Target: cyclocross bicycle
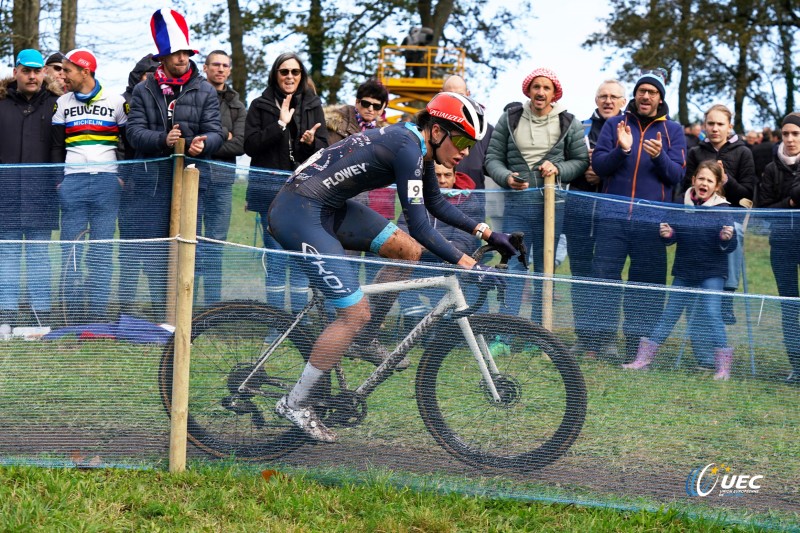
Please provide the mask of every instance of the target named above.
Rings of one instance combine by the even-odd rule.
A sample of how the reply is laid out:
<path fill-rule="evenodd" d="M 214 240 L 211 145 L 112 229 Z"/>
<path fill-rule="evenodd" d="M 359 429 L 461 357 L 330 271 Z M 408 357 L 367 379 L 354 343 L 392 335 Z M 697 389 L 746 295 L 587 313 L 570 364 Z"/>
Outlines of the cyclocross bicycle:
<path fill-rule="evenodd" d="M 400 341 L 387 358 L 359 384 L 350 383 L 352 364 L 370 364 L 344 358 L 312 393 L 315 411 L 328 427 L 354 427 L 367 420 L 369 395 L 396 372 L 398 364 L 418 345 L 423 349 L 416 373 L 415 392 L 419 414 L 435 442 L 459 460 L 480 468 L 531 470 L 547 466 L 565 454 L 581 432 L 586 412 L 586 391 L 583 376 L 574 358 L 553 334 L 530 320 L 499 314 L 475 314 L 487 297 L 483 289 L 475 303 L 468 307 L 459 280 L 469 274 L 448 273 L 440 276 L 362 286 L 365 295 L 431 288 L 445 289 L 444 297 Z M 274 413 L 276 401 L 291 389 L 306 363 L 316 336 L 326 322 L 322 296 L 316 293 L 309 304 L 295 316 L 251 300 L 223 302 L 201 311 L 193 318 L 188 424 L 188 440 L 212 456 L 260 461 L 274 460 L 312 441 L 288 421 Z M 159 371 L 159 384 L 162 401 L 169 414 L 171 406 L 173 339 L 164 350 Z M 478 258 L 487 250 L 485 246 L 475 254 Z"/>

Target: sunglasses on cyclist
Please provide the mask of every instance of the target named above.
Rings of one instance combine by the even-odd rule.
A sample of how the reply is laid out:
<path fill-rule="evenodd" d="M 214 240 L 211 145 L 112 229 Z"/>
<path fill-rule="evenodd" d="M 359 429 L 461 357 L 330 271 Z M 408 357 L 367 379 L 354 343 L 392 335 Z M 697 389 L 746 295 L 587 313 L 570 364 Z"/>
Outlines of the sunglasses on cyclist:
<path fill-rule="evenodd" d="M 301 69 L 291 69 L 285 68 L 283 69 L 279 69 L 278 72 L 281 76 L 287 76 L 290 74 L 295 77 L 297 77 L 301 75 Z"/>
<path fill-rule="evenodd" d="M 381 102 L 372 102 L 362 99 L 360 100 L 359 101 L 359 105 L 366 109 L 370 108 L 376 111 L 380 111 L 383 107 L 383 103 Z"/>
<path fill-rule="evenodd" d="M 467 136 L 458 134 L 454 134 L 449 131 L 445 130 L 450 138 L 452 143 L 456 147 L 458 151 L 462 151 L 466 148 L 471 149 L 477 142 L 477 141 Z"/>

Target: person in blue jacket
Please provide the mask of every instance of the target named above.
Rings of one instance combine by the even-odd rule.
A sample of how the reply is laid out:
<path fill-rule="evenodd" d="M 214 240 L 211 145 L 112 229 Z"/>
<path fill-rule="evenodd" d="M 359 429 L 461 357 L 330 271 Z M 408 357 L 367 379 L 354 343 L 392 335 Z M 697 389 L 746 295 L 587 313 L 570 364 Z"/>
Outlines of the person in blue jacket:
<path fill-rule="evenodd" d="M 624 201 L 599 201 L 595 254 L 592 265 L 592 277 L 619 281 L 627 258 L 631 257 L 628 281 L 662 285 L 666 283 L 666 249 L 658 234 L 659 215 L 655 209 L 639 205 L 644 203 L 673 201 L 673 189 L 683 180 L 686 157 L 685 137 L 681 125 L 669 119 L 669 112 L 665 99 L 665 71 L 658 69 L 643 72 L 634 85 L 634 99 L 628 106 L 624 115 L 608 119 L 601 132 L 592 156 L 592 169 L 602 178 L 602 193 L 623 197 Z M 628 286 L 624 291 L 623 309 L 625 317 L 623 329 L 626 339 L 626 357 L 631 358 L 637 351 L 639 338 L 649 334 L 663 307 L 664 293 L 637 289 Z M 615 344 L 620 302 L 623 298 L 623 291 L 615 287 L 599 287 L 596 301 L 602 304 L 593 312 L 597 321 L 595 330 L 601 333 L 595 337 L 593 349 L 608 352 L 608 346 Z"/>
<path fill-rule="evenodd" d="M 669 222 L 661 222 L 658 231 L 661 239 L 668 244 L 678 243 L 673 268 L 673 287 L 698 288 L 704 293 L 672 292 L 665 309 L 651 336 L 641 337 L 635 361 L 622 367 L 627 369 L 640 370 L 647 368 L 652 362 L 660 345 L 666 340 L 685 309 L 692 309 L 687 318 L 694 354 L 701 368 L 716 368 L 714 379 L 725 380 L 729 379 L 734 349 L 728 346 L 720 305 L 721 294 L 728 272 L 727 255 L 737 248 L 738 241 L 735 237 L 733 218 L 728 201 L 721 195 L 723 176 L 722 166 L 713 161 L 703 161 L 698 165 L 690 188 L 685 192 L 684 203 L 689 209 L 669 216 Z"/>

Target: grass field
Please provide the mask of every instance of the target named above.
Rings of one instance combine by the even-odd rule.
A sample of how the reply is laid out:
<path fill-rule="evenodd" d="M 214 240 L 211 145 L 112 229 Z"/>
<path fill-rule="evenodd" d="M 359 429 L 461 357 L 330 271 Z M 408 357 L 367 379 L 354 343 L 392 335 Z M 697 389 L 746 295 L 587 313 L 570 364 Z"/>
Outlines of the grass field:
<path fill-rule="evenodd" d="M 732 525 L 720 520 L 692 517 L 668 507 L 657 512 L 607 509 L 467 496 L 396 487 L 386 479 L 377 478 L 362 484 L 320 482 L 300 473 L 278 473 L 266 479 L 259 471 L 236 468 L 202 468 L 177 475 L 156 471 L 39 469 L 31 467 L 0 467 L 0 531 L 134 531 L 138 532 L 221 531 L 313 532 L 346 531 L 394 532 L 567 532 L 614 531 L 637 532 L 752 532 L 765 530 L 756 525 Z"/>
<path fill-rule="evenodd" d="M 341 431 L 345 457 L 323 456 L 320 462 L 330 469 L 343 463 L 360 472 L 384 460 L 386 452 L 403 452 L 397 460 L 364 484 L 331 486 L 288 466 L 289 476 L 265 482 L 257 471 L 220 463 L 173 478 L 160 471 L 34 469 L 22 467 L 0 469 L 0 530 L 155 531 L 159 530 L 376 531 L 618 531 L 758 530 L 755 526 L 730 527 L 709 519 L 694 520 L 681 513 L 694 508 L 684 500 L 660 514 L 447 495 L 434 491 L 395 488 L 397 473 L 427 471 L 443 479 L 464 465 L 442 467 L 441 451 L 428 435 L 416 409 L 413 373 L 419 354 L 415 352 L 413 368 L 387 382 L 372 398 L 366 424 Z M 737 299 L 738 324 L 727 331 L 736 352 L 735 379 L 723 384 L 694 369 L 690 347 L 683 355 L 680 326 L 665 345 L 653 372 L 631 374 L 603 361 L 581 361 L 589 395 L 587 421 L 579 440 L 547 476 L 507 480 L 462 470 L 451 486 L 468 495 L 476 486 L 518 498 L 550 497 L 567 500 L 582 496 L 591 501 L 628 508 L 652 508 L 674 500 L 683 489 L 679 485 L 693 467 L 712 461 L 733 461 L 740 470 L 767 475 L 771 500 L 748 507 L 745 501 L 734 502 L 734 519 L 769 523 L 774 513 L 785 528 L 799 524 L 800 444 L 795 434 L 800 424 L 800 396 L 784 384 L 786 356 L 782 346 L 777 302 L 752 302 L 752 333 L 745 326 L 743 299 Z M 16 460 L 67 460 L 75 454 L 100 457 L 100 463 L 165 467 L 168 421 L 160 402 L 157 377 L 161 348 L 105 341 L 86 343 L 70 339 L 52 343 L 6 342 L 0 348 L 0 452 Z M 234 248 L 226 250 L 224 298 L 264 298 L 261 254 Z M 750 293 L 776 294 L 766 236 L 754 233 L 747 242 Z M 230 242 L 262 245 L 254 214 L 243 210 L 245 184 L 235 183 Z M 573 340 L 568 281 L 556 281 L 555 332 L 568 346 Z M 646 503 L 635 500 L 640 491 L 647 492 L 661 475 L 677 486 L 651 493 Z M 754 341 L 756 376 L 749 375 L 750 339 Z M 714 507 L 697 511 L 708 517 L 716 512 Z M 569 276 L 568 262 L 556 274 Z"/>

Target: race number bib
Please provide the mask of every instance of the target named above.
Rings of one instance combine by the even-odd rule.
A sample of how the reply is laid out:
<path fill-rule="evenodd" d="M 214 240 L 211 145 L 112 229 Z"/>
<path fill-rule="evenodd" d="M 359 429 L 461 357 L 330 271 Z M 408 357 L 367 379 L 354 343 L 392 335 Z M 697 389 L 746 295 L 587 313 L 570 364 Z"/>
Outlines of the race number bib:
<path fill-rule="evenodd" d="M 423 204 L 423 180 L 408 180 L 408 192 L 407 196 L 410 204 Z"/>

